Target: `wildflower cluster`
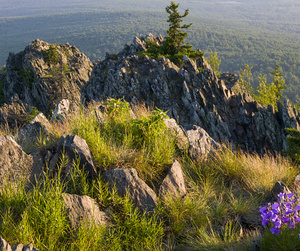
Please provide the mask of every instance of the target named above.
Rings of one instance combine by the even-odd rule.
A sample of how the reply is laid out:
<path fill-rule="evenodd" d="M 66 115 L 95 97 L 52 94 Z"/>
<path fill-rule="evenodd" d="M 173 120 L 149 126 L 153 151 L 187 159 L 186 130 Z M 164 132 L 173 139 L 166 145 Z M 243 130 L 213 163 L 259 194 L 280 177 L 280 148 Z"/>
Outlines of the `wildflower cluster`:
<path fill-rule="evenodd" d="M 273 227 L 270 229 L 272 233 L 278 235 L 281 227 L 285 227 L 286 225 L 290 228 L 295 228 L 295 223 L 300 223 L 300 202 L 299 198 L 292 193 L 279 193 L 278 196 L 278 201 L 274 203 L 267 203 L 267 205 L 263 207 L 260 207 L 259 212 L 261 213 L 262 221 L 262 225 L 265 226 L 271 223 Z M 299 236 L 300 239 L 300 233 Z"/>

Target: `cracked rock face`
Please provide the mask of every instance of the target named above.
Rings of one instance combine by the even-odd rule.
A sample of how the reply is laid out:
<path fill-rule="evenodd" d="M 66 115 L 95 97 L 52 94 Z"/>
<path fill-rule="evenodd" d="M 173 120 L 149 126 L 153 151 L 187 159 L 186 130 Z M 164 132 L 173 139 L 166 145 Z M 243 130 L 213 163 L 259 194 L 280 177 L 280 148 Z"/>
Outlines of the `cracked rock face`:
<path fill-rule="evenodd" d="M 6 78 L 4 88 L 5 101 L 9 102 L 12 96 L 17 95 L 21 101 L 30 106 L 35 106 L 45 114 L 55 108 L 59 101 L 66 97 L 72 101 L 71 110 L 76 108 L 80 103 L 80 89 L 89 81 L 89 77 L 92 70 L 93 65 L 89 59 L 75 47 L 68 44 L 64 45 L 52 45 L 37 39 L 30 44 L 22 51 L 16 54 L 12 53 L 8 56 L 6 67 Z M 51 48 L 54 52 L 50 55 L 55 55 L 54 59 L 50 60 L 47 54 Z"/>
<path fill-rule="evenodd" d="M 160 45 L 163 41 L 161 37 L 155 37 L 150 33 L 147 38 L 136 38 L 132 45 L 127 45 L 119 54 L 109 55 L 102 61 L 96 64 L 91 75 L 90 82 L 82 89 L 82 98 L 88 102 L 104 100 L 109 97 L 116 98 L 123 98 L 134 105 L 143 100 L 147 106 L 153 106 L 168 112 L 169 116 L 177 121 L 187 130 L 191 129 L 194 125 L 201 126 L 216 142 L 227 142 L 239 146 L 243 149 L 263 153 L 265 149 L 272 151 L 282 151 L 286 146 L 286 138 L 285 127 L 291 127 L 299 128 L 300 117 L 296 110 L 291 107 L 287 101 L 276 110 L 272 107 L 267 107 L 260 105 L 249 95 L 234 92 L 232 88 L 235 84 L 230 79 L 229 83 L 225 78 L 219 81 L 204 57 L 194 61 L 184 56 L 184 66 L 180 68 L 173 64 L 170 60 L 163 57 L 157 60 L 139 56 L 138 52 L 148 49 L 144 39 L 151 40 Z"/>

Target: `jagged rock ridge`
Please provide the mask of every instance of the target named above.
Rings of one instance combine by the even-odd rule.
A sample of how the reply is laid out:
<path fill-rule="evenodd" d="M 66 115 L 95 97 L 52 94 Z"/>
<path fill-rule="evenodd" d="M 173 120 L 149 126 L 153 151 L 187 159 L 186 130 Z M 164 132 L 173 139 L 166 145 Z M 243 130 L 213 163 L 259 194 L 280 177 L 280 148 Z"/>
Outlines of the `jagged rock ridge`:
<path fill-rule="evenodd" d="M 273 151 L 281 151 L 286 148 L 286 137 L 285 128 L 292 127 L 299 129 L 300 118 L 296 110 L 291 107 L 288 100 L 278 104 L 278 112 L 271 106 L 266 107 L 259 104 L 249 95 L 234 92 L 230 89 L 232 83 L 227 87 L 224 80 L 219 80 L 204 57 L 194 61 L 184 56 L 185 66 L 180 68 L 175 65 L 168 59 L 164 57 L 156 60 L 140 56 L 139 52 L 147 49 L 146 39 L 161 44 L 163 40 L 161 36 L 155 37 L 151 33 L 145 38 L 135 38 L 134 43 L 126 46 L 119 54 L 107 55 L 105 59 L 95 65 L 89 82 L 83 89 L 81 98 L 89 102 L 103 100 L 109 97 L 122 98 L 133 104 L 143 101 L 147 106 L 153 106 L 168 112 L 169 116 L 177 120 L 186 129 L 191 129 L 193 125 L 198 125 L 208 132 L 213 139 L 219 142 L 223 141 L 232 143 L 250 151 L 255 151 L 261 153 L 266 149 Z"/>
<path fill-rule="evenodd" d="M 3 91 L 6 103 L 11 103 L 11 99 L 17 95 L 22 102 L 30 107 L 32 106 L 36 107 L 41 111 L 46 114 L 57 105 L 60 100 L 66 97 L 72 101 L 71 110 L 80 104 L 80 90 L 84 84 L 88 81 L 93 65 L 89 59 L 74 46 L 68 44 L 64 45 L 52 45 L 37 39 L 36 39 L 22 51 L 16 54 L 10 52 L 6 66 L 6 77 Z"/>
<path fill-rule="evenodd" d="M 36 39 L 20 53 L 9 55 L 6 68 L 4 92 L 6 103 L 0 109 L 0 119 L 2 124 L 13 124 L 15 120 L 26 120 L 26 115 L 33 105 L 46 114 L 53 110 L 57 104 L 66 97 L 70 102 L 69 112 L 74 111 L 83 102 L 91 102 L 104 100 L 109 97 L 122 98 L 133 104 L 142 102 L 149 106 L 153 106 L 168 112 L 169 116 L 177 121 L 187 130 L 192 129 L 194 125 L 201 127 L 217 142 L 228 142 L 240 146 L 244 149 L 261 153 L 266 149 L 273 151 L 281 151 L 286 149 L 286 135 L 285 128 L 293 127 L 299 129 L 300 118 L 298 112 L 290 105 L 288 100 L 278 104 L 278 112 L 272 107 L 260 106 L 251 96 L 233 91 L 235 83 L 224 79 L 219 80 L 204 57 L 194 61 L 184 56 L 184 67 L 179 68 L 168 59 L 164 57 L 157 60 L 142 57 L 140 52 L 148 49 L 145 39 L 151 40 L 160 45 L 163 41 L 162 36 L 156 37 L 150 34 L 145 38 L 135 38 L 134 43 L 126 46 L 119 54 L 107 55 L 105 59 L 94 66 L 84 54 L 80 53 L 76 47 L 68 45 L 52 45 Z M 54 47 L 60 59 L 55 63 L 48 62 L 45 53 Z M 64 77 L 59 73 L 66 70 Z"/>

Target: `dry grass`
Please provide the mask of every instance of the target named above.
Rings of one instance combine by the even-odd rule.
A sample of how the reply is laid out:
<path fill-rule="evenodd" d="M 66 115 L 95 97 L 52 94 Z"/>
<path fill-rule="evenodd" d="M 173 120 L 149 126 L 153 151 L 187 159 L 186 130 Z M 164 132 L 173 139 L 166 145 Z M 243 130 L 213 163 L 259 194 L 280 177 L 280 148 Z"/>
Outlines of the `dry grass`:
<path fill-rule="evenodd" d="M 235 152 L 226 147 L 225 147 L 220 151 L 215 153 L 214 157 L 208 160 L 205 164 L 217 171 L 220 175 L 225 176 L 230 183 L 234 181 L 242 186 L 242 188 L 252 193 L 269 193 L 272 189 L 276 181 L 281 181 L 290 186 L 298 172 L 298 170 L 294 164 L 280 154 L 272 155 L 268 153 L 262 156 L 256 154 L 252 154 L 240 152 Z"/>

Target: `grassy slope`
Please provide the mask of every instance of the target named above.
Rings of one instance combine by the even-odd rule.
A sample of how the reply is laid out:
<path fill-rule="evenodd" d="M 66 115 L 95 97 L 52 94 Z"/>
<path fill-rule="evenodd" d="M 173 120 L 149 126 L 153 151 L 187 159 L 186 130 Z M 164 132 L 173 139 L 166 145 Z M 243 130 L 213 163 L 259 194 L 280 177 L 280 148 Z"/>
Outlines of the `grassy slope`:
<path fill-rule="evenodd" d="M 135 209 L 128 197 L 121 198 L 115 192 L 109 191 L 100 177 L 88 181 L 85 175 L 75 163 L 71 179 L 67 183 L 56 178 L 50 179 L 48 175 L 33 190 L 26 193 L 22 186 L 16 190 L 7 185 L 6 188 L 0 190 L 0 233 L 10 243 L 32 243 L 41 250 L 165 250 L 172 250 L 176 247 L 185 250 L 250 250 L 254 239 L 261 233 L 265 251 L 272 246 L 277 239 L 258 228 L 259 220 L 258 207 L 264 205 L 270 198 L 270 191 L 278 179 L 290 186 L 297 172 L 298 168 L 279 155 L 275 157 L 267 155 L 261 157 L 240 152 L 233 152 L 226 148 L 205 159 L 194 161 L 189 158 L 186 152 L 179 151 L 176 147 L 176 139 L 165 127 L 163 121 L 164 114 L 159 111 L 150 111 L 142 106 L 134 108 L 136 119 L 130 116 L 127 105 L 117 100 L 110 100 L 105 106 L 107 111 L 102 114 L 100 122 L 92 107 L 68 120 L 62 122 L 53 122 L 53 136 L 43 136 L 30 147 L 44 149 L 51 146 L 64 132 L 77 134 L 86 139 L 98 170 L 103 171 L 111 168 L 130 167 L 136 168 L 140 176 L 156 191 L 172 160 L 176 159 L 180 161 L 187 179 L 188 193 L 185 198 L 168 198 L 160 200 L 158 208 L 152 216 L 140 215 Z M 63 210 L 61 195 L 63 191 L 91 196 L 98 202 L 102 210 L 109 208 L 113 217 L 112 226 L 108 228 L 83 224 L 78 231 L 71 230 Z M 288 233 L 285 238 L 289 239 Z"/>

